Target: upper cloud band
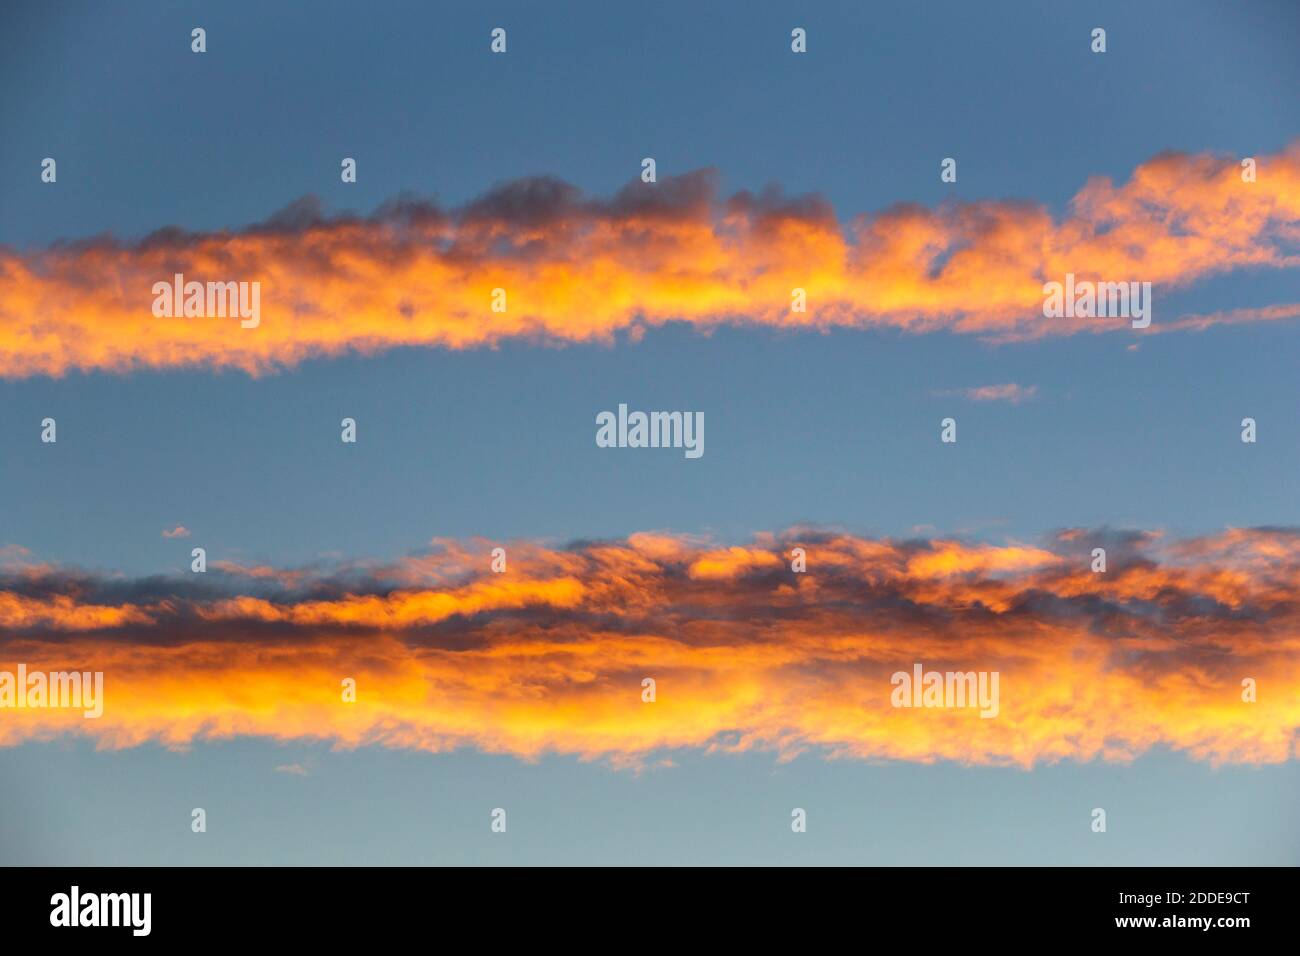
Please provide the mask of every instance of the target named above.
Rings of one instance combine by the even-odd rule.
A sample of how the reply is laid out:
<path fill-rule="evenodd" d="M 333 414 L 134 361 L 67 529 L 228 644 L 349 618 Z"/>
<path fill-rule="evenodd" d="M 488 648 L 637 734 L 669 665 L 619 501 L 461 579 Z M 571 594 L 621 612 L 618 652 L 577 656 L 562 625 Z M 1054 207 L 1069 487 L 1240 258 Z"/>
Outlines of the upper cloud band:
<path fill-rule="evenodd" d="M 189 233 L 170 227 L 133 244 L 101 237 L 28 252 L 0 249 L 0 376 L 12 378 L 86 370 L 192 367 L 241 369 L 255 374 L 318 357 L 412 346 L 470 349 L 516 338 L 585 343 L 675 320 L 706 327 L 729 322 L 788 328 L 889 326 L 916 332 L 943 329 L 998 338 L 1067 334 L 1127 326 L 1127 320 L 1044 318 L 1042 284 L 1072 273 L 1081 281 L 1150 282 L 1163 289 L 1244 267 L 1295 268 L 1300 260 L 1300 142 L 1260 160 L 1258 181 L 1243 182 L 1235 158 L 1165 153 L 1138 167 L 1127 183 L 1090 179 L 1059 222 L 1042 206 L 1020 201 L 952 202 L 933 209 L 903 204 L 841 224 L 827 203 L 815 197 L 786 198 L 777 190 L 718 198 L 714 173 L 706 170 L 650 184 L 635 182 L 609 200 L 593 200 L 550 177 L 514 181 L 455 211 L 408 198 L 391 202 L 369 217 L 323 216 L 314 200 L 301 201 L 270 220 L 237 232 Z M 236 319 L 154 317 L 152 287 L 179 274 L 192 281 L 261 283 L 260 322 L 244 329 Z M 1294 317 L 1296 306 L 1284 303 L 1223 316 L 1225 323 Z M 807 312 L 791 311 L 792 289 L 806 290 Z M 491 310 L 493 289 L 506 290 L 505 312 Z M 1219 317 L 1196 316 L 1175 327 L 1205 327 Z"/>

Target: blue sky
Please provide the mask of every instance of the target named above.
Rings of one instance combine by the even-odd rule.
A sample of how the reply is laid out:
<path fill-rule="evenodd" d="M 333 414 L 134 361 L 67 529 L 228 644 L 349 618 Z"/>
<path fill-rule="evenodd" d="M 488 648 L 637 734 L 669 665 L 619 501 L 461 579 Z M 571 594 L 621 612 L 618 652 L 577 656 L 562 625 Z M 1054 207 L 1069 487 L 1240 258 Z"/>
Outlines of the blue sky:
<path fill-rule="evenodd" d="M 1130 331 L 998 345 L 946 332 L 652 329 L 641 342 L 451 351 L 420 349 L 329 359 L 263 377 L 203 370 L 75 373 L 0 381 L 0 545 L 22 545 L 35 559 L 134 577 L 184 573 L 195 545 L 214 558 L 288 566 L 413 554 L 437 536 L 565 541 L 661 529 L 734 541 L 803 522 L 880 536 L 962 535 L 995 542 L 1036 541 L 1057 528 L 1113 526 L 1205 535 L 1231 526 L 1300 525 L 1295 322 L 1138 337 Z M 304 194 L 361 213 L 406 190 L 456 206 L 502 181 L 549 172 L 598 197 L 616 192 L 653 155 L 662 175 L 716 166 L 726 192 L 780 183 L 789 194 L 820 193 L 843 219 L 903 201 L 1023 197 L 1060 211 L 1091 176 L 1118 179 L 1164 149 L 1260 156 L 1280 150 L 1300 132 L 1300 9 L 1291 3 L 907 4 L 491 4 L 17 3 L 0 11 L 0 243 L 25 250 L 101 233 L 136 239 L 168 224 L 201 231 L 257 223 Z M 105 754 L 82 742 L 31 743 L 0 751 L 5 814 L 0 861 L 15 863 L 540 863 L 1297 863 L 1296 765 L 1217 768 L 1159 751 L 1126 765 L 1070 764 L 1023 771 L 748 755 L 675 754 L 676 767 L 640 774 L 556 755 L 533 762 L 469 752 L 437 755 L 239 740 L 172 753 L 153 745 Z M 702 460 L 595 448 L 595 414 L 619 405 L 705 411 L 708 449 Z M 1252 270 L 1157 294 L 1155 319 L 1298 300 L 1300 273 Z M 974 403 L 945 392 L 1012 381 L 1038 389 L 1023 403 Z M 511 842 L 492 842 L 486 813 L 510 799 Z M 1114 807 L 1104 844 L 1086 829 L 1089 808 Z M 789 807 L 809 807 L 808 839 L 791 844 Z M 207 839 L 188 833 L 190 806 L 209 808 Z M 489 55 L 488 32 L 508 28 L 509 54 Z M 791 27 L 808 29 L 809 54 L 789 55 Z M 58 419 L 58 445 L 38 445 L 39 421 Z M 37 178 L 43 156 L 59 159 L 57 188 Z M 939 183 L 939 160 L 958 157 L 959 183 Z M 939 420 L 958 419 L 958 445 L 938 443 Z M 340 157 L 358 158 L 357 184 L 339 182 Z M 207 28 L 208 54 L 189 52 L 191 27 Z M 342 417 L 358 420 L 357 445 L 338 442 Z M 1107 54 L 1088 52 L 1092 27 L 1107 28 Z M 1259 422 L 1258 444 L 1238 440 L 1243 416 Z M 193 537 L 163 539 L 178 523 Z M 299 762 L 307 776 L 273 770 Z"/>

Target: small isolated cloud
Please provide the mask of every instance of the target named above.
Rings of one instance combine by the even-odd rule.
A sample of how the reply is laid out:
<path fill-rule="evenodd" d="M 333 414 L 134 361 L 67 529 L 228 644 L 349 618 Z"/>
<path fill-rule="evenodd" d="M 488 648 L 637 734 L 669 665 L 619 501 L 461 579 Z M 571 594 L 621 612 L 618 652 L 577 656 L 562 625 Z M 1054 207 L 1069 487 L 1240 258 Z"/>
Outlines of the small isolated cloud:
<path fill-rule="evenodd" d="M 309 775 L 308 769 L 302 763 L 291 763 L 287 764 L 279 765 L 274 768 L 275 772 L 296 775 L 305 777 Z"/>
<path fill-rule="evenodd" d="M 980 401 L 984 402 L 1003 401 L 1015 404 L 1035 397 L 1037 393 L 1037 385 L 1024 386 L 1014 383 L 1007 383 L 936 392 L 938 397 L 960 397 L 970 401 Z"/>
<path fill-rule="evenodd" d="M 162 537 L 167 539 L 186 538 L 190 537 L 191 533 L 189 529 L 182 525 L 178 525 L 173 528 L 162 532 Z"/>

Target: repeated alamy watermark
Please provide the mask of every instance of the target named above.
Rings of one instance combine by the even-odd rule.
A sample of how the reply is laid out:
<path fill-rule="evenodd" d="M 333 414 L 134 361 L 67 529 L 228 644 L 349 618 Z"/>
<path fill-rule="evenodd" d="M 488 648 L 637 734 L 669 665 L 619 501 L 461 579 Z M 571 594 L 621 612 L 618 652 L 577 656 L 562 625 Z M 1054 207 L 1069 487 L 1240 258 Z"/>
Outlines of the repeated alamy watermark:
<path fill-rule="evenodd" d="M 1133 328 L 1144 329 L 1150 325 L 1152 316 L 1152 295 L 1150 282 L 1106 282 L 1076 281 L 1074 273 L 1067 273 L 1064 282 L 1049 281 L 1041 287 L 1044 295 L 1043 316 L 1049 318 L 1129 318 Z"/>
<path fill-rule="evenodd" d="M 19 663 L 16 672 L 0 670 L 0 709 L 51 708 L 82 709 L 84 718 L 95 719 L 102 715 L 104 703 L 103 694 L 104 672 L 29 671 L 26 665 Z"/>
<path fill-rule="evenodd" d="M 891 675 L 890 683 L 895 687 L 891 693 L 891 703 L 894 707 L 955 708 L 979 707 L 981 718 L 992 718 L 998 715 L 1000 707 L 999 690 L 1000 672 L 978 671 L 955 672 L 925 671 L 920 662 L 914 664 L 913 672 L 899 671 Z"/>
<path fill-rule="evenodd" d="M 627 404 L 619 404 L 617 413 L 602 410 L 597 416 L 596 446 L 602 448 L 684 448 L 684 458 L 697 459 L 704 454 L 704 412 L 653 411 L 648 413 L 639 411 L 629 412 Z"/>
<path fill-rule="evenodd" d="M 240 317 L 240 327 L 247 329 L 256 328 L 260 323 L 260 281 L 237 281 L 213 282 L 186 281 L 183 274 L 175 273 L 171 282 L 161 281 L 152 284 L 154 299 L 152 309 L 154 317 L 189 317 L 194 318 L 223 317 Z"/>

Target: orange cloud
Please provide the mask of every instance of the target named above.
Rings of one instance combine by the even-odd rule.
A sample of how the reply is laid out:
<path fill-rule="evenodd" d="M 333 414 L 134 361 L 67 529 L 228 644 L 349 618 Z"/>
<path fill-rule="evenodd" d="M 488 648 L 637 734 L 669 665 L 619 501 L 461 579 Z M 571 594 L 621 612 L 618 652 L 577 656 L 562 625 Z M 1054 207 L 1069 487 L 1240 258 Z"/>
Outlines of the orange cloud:
<path fill-rule="evenodd" d="M 1170 542 L 1157 535 L 1069 530 L 1040 547 L 922 540 L 900 541 L 798 529 L 727 549 L 692 537 L 652 534 L 554 549 L 530 542 L 511 545 L 508 573 L 491 573 L 488 542 L 441 542 L 429 553 L 387 565 L 267 575 L 265 569 L 133 582 L 50 570 L 0 575 L 0 671 L 103 671 L 104 715 L 89 720 L 73 709 L 0 709 L 0 746 L 77 733 L 112 749 L 156 741 L 172 747 L 242 735 L 443 751 L 465 746 L 529 758 L 552 752 L 607 759 L 619 766 L 653 762 L 672 749 L 768 750 L 786 757 L 811 749 L 833 757 L 1028 765 L 1059 760 L 1128 760 L 1154 747 L 1170 747 L 1200 761 L 1266 763 L 1300 758 L 1300 530 L 1234 529 L 1206 538 Z M 899 708 L 891 705 L 891 676 L 918 663 L 937 671 L 995 671 L 1001 676 L 998 715 L 987 720 L 970 708 Z M 1108 548 L 1108 571 L 1090 571 L 1094 546 Z M 790 551 L 805 549 L 807 572 L 790 571 Z M 356 680 L 356 702 L 341 699 L 344 678 Z M 1257 683 L 1258 701 L 1242 701 L 1245 679 Z M 656 681 L 656 700 L 642 702 L 642 681 Z"/>
<path fill-rule="evenodd" d="M 635 182 L 609 200 L 588 199 L 569 185 L 549 178 L 514 181 L 455 211 L 408 199 L 389 203 L 371 217 L 326 217 L 307 199 L 263 223 L 237 232 L 194 233 L 168 228 L 133 244 L 102 237 L 30 252 L 0 251 L 0 376 L 14 378 L 76 370 L 192 367 L 237 368 L 256 374 L 312 358 L 412 346 L 466 349 L 517 339 L 592 343 L 676 320 L 706 329 L 728 322 L 789 329 L 892 327 L 918 333 L 940 329 L 1004 339 L 1122 328 L 1125 319 L 1049 319 L 1042 317 L 1043 283 L 1074 273 L 1079 281 L 1145 281 L 1160 291 L 1235 269 L 1300 265 L 1300 147 L 1298 142 L 1275 156 L 1259 157 L 1259 181 L 1243 184 L 1236 159 L 1205 155 L 1163 154 L 1138 167 L 1127 183 L 1090 179 L 1059 220 L 1042 206 L 1020 201 L 953 202 L 932 209 L 904 204 L 842 224 L 817 197 L 785 198 L 777 190 L 718 198 L 710 170 L 650 184 Z M 156 318 L 152 286 L 178 274 L 192 282 L 260 282 L 260 323 L 243 329 L 238 318 Z M 1180 319 L 1175 327 L 1200 328 L 1216 322 L 1273 321 L 1295 317 L 1293 304 Z M 807 291 L 807 312 L 792 312 L 792 289 Z M 505 290 L 505 311 L 491 310 L 495 289 Z M 1162 329 L 1158 293 L 1154 329 Z"/>

